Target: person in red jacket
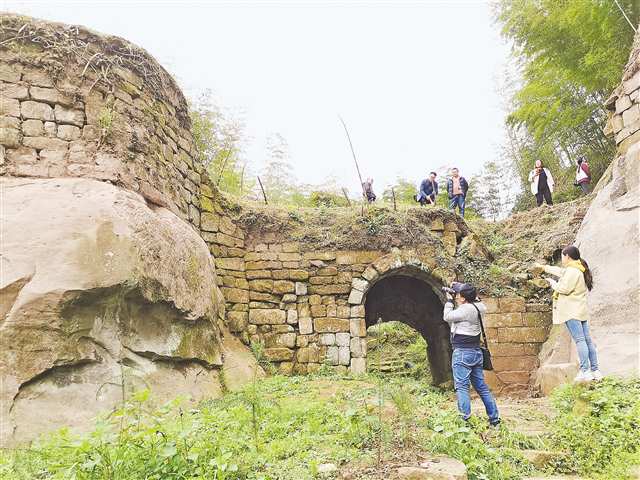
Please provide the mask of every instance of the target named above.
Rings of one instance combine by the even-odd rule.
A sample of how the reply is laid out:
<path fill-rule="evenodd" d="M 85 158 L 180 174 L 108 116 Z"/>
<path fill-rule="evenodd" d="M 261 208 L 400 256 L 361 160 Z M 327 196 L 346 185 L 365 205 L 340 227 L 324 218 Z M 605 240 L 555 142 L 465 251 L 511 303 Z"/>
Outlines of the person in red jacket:
<path fill-rule="evenodd" d="M 590 194 L 590 189 L 591 177 L 589 167 L 587 162 L 584 157 L 580 157 L 577 161 L 576 176 L 576 185 L 580 187 L 584 195 Z"/>

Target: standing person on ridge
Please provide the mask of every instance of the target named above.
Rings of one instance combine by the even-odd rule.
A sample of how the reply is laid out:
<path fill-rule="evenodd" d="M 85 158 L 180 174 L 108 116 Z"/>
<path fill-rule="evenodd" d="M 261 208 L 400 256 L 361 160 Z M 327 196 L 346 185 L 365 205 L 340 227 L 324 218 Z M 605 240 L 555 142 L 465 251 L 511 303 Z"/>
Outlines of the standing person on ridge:
<path fill-rule="evenodd" d="M 484 379 L 483 368 L 483 354 L 480 347 L 481 333 L 481 319 L 487 310 L 486 306 L 478 299 L 475 287 L 469 284 L 454 282 L 450 287 L 456 292 L 455 299 L 458 304 L 458 308 L 454 308 L 454 299 L 450 293 L 446 293 L 447 299 L 444 308 L 443 318 L 450 326 L 453 351 L 452 358 L 452 368 L 458 408 L 463 420 L 467 421 L 471 416 L 471 406 L 469 389 L 471 384 L 479 395 L 484 405 L 491 426 L 498 426 L 500 422 L 498 407 L 492 394 Z"/>
<path fill-rule="evenodd" d="M 451 178 L 448 179 L 447 184 L 447 190 L 450 201 L 450 209 L 455 211 L 457 205 L 461 216 L 464 217 L 465 203 L 466 195 L 469 187 L 468 183 L 464 177 L 460 176 L 458 168 L 454 167 L 451 171 Z"/>
<path fill-rule="evenodd" d="M 371 203 L 375 201 L 377 197 L 373 191 L 373 180 L 370 176 L 366 181 L 362 183 L 362 185 L 366 199 L 368 203 Z"/>
<path fill-rule="evenodd" d="M 599 370 L 596 348 L 590 336 L 588 323 L 589 317 L 587 302 L 587 292 L 593 288 L 592 274 L 586 261 L 582 259 L 578 248 L 570 244 L 562 250 L 562 267 L 535 264 L 535 266 L 554 276 L 559 277 L 558 281 L 550 278 L 546 278 L 553 290 L 553 324 L 565 324 L 576 345 L 579 358 L 580 371 L 575 378 L 575 382 L 586 382 L 603 379 L 603 375 Z"/>
<path fill-rule="evenodd" d="M 581 189 L 584 195 L 588 195 L 590 193 L 590 189 L 591 177 L 588 163 L 584 157 L 580 157 L 577 161 L 576 176 L 576 183 Z"/>
<path fill-rule="evenodd" d="M 538 207 L 542 205 L 543 199 L 549 205 L 553 205 L 552 196 L 554 188 L 554 181 L 549 169 L 545 168 L 541 160 L 536 160 L 535 164 L 528 177 L 528 181 L 530 182 L 531 193 L 536 196 L 536 202 Z"/>
<path fill-rule="evenodd" d="M 421 183 L 420 188 L 417 199 L 419 203 L 423 206 L 428 204 L 435 205 L 438 192 L 438 185 L 436 181 L 437 173 L 432 171 L 427 179 L 424 179 Z"/>

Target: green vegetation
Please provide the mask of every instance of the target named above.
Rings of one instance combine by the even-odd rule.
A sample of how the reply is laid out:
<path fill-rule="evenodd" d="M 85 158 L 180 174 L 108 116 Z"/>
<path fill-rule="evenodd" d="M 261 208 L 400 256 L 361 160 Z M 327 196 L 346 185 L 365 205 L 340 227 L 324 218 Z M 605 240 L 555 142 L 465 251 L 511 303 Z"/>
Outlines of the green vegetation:
<path fill-rule="evenodd" d="M 623 69 L 629 54 L 634 32 L 614 2 L 607 0 L 496 0 L 495 5 L 495 16 L 502 28 L 503 37 L 513 44 L 513 55 L 522 80 L 512 92 L 506 92 L 510 99 L 507 140 L 503 154 L 513 167 L 522 184 L 522 192 L 516 204 L 518 210 L 532 207 L 533 200 L 528 189 L 527 177 L 536 159 L 542 160 L 555 177 L 557 189 L 555 201 L 571 200 L 579 195 L 579 190 L 573 186 L 576 159 L 584 155 L 590 163 L 594 184 L 599 179 L 614 156 L 615 146 L 614 141 L 603 134 L 607 116 L 603 106 L 605 100 L 620 82 Z M 640 3 L 635 0 L 617 0 L 635 26 L 640 20 Z"/>
<path fill-rule="evenodd" d="M 553 396 L 554 404 L 558 410 L 558 417 L 553 424 L 552 445 L 570 453 L 561 460 L 555 468 L 560 471 L 575 472 L 604 479 L 618 479 L 631 478 L 628 473 L 629 466 L 640 466 L 640 379 L 625 382 L 614 379 L 606 379 L 603 381 L 586 387 L 578 385 L 566 385 L 555 391 Z"/>
<path fill-rule="evenodd" d="M 321 376 L 313 377 L 274 377 L 254 382 L 241 392 L 226 394 L 222 399 L 206 401 L 194 408 L 187 408 L 178 400 L 153 409 L 147 391 L 140 392 L 121 408 L 100 419 L 91 433 L 77 437 L 64 429 L 27 447 L 0 452 L 0 478 L 7 479 L 227 479 L 319 479 L 318 465 L 331 462 L 358 479 L 379 478 L 379 472 L 399 462 L 415 463 L 426 455 L 441 453 L 460 459 L 468 467 L 470 479 L 517 479 L 534 472 L 534 467 L 523 457 L 523 450 L 533 448 L 552 448 L 559 452 L 557 462 L 547 467 L 549 471 L 572 472 L 604 478 L 626 478 L 628 466 L 639 463 L 640 441 L 637 432 L 640 415 L 640 382 L 607 380 L 588 386 L 568 386 L 559 390 L 554 398 L 558 410 L 550 425 L 553 430 L 550 437 L 527 437 L 517 432 L 518 422 L 508 417 L 500 430 L 489 430 L 481 415 L 467 424 L 458 419 L 453 393 L 438 391 L 415 379 L 385 376 L 381 383 L 371 376 L 357 378 Z M 522 412 L 529 418 L 534 412 Z"/>

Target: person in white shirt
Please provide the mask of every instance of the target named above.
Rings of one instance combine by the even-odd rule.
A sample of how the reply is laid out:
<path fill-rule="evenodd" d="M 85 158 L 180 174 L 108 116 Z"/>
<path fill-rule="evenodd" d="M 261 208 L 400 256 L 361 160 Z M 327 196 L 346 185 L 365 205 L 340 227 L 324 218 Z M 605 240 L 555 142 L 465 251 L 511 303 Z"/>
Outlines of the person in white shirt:
<path fill-rule="evenodd" d="M 531 192 L 536 198 L 537 206 L 542 206 L 543 200 L 549 205 L 553 205 L 552 196 L 554 188 L 554 181 L 550 171 L 543 165 L 542 161 L 538 160 L 535 163 L 535 168 L 530 173 L 528 178 L 531 188 Z"/>

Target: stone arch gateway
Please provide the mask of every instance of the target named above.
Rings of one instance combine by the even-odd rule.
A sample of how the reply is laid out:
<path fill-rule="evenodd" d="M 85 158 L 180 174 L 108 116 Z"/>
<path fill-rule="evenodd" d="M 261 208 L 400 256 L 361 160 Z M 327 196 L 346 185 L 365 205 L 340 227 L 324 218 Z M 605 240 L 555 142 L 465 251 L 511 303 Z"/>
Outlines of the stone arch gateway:
<path fill-rule="evenodd" d="M 449 326 L 443 319 L 443 303 L 431 277 L 425 272 L 413 266 L 408 266 L 391 271 L 373 283 L 363 298 L 363 302 L 365 310 L 365 322 L 367 329 L 378 322 L 398 321 L 407 324 L 422 335 L 428 345 L 427 354 L 434 385 L 440 384 L 450 380 L 451 352 L 449 337 L 450 330 Z"/>

